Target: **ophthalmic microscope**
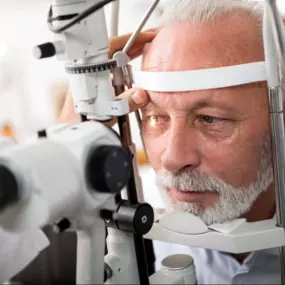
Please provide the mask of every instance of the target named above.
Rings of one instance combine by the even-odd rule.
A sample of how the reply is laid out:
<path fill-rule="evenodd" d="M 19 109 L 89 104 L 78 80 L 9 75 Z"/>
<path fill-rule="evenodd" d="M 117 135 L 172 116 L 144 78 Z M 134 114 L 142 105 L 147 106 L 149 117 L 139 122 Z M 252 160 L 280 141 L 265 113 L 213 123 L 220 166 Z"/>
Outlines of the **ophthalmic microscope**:
<path fill-rule="evenodd" d="M 240 220 L 213 226 L 207 226 L 198 218 L 188 213 L 153 209 L 150 205 L 138 198 L 141 188 L 137 169 L 135 148 L 132 142 L 128 117 L 129 107 L 127 100 L 117 98 L 126 88 L 131 88 L 133 84 L 139 87 L 138 77 L 129 66 L 128 50 L 159 1 L 154 2 L 144 16 L 141 23 L 122 51 L 115 53 L 112 59 L 108 59 L 108 41 L 105 17 L 102 7 L 113 0 L 55 0 L 48 13 L 48 26 L 55 36 L 54 42 L 40 45 L 35 48 L 34 55 L 39 59 L 55 56 L 61 61 L 66 62 L 65 69 L 69 76 L 75 110 L 81 114 L 82 122 L 77 124 L 61 124 L 39 132 L 37 140 L 20 145 L 8 140 L 0 140 L 0 225 L 8 231 L 15 232 L 37 229 L 52 224 L 59 233 L 66 230 L 76 231 L 78 235 L 77 258 L 77 284 L 196 284 L 195 267 L 191 257 L 184 255 L 168 256 L 162 263 L 162 269 L 149 277 L 143 239 L 146 238 L 178 244 L 219 250 L 231 253 L 241 253 L 263 249 L 279 247 L 282 266 L 282 284 L 285 284 L 285 208 L 283 204 L 285 200 L 285 189 L 284 172 L 285 155 L 283 105 L 283 95 L 281 86 L 280 69 L 284 65 L 285 39 L 281 20 L 275 1 L 264 0 L 264 33 L 265 65 L 269 90 L 268 94 L 272 129 L 272 145 L 277 206 L 277 221 L 269 220 L 253 223 Z M 114 117 L 118 119 L 119 135 L 103 124 Z M 108 253 L 105 257 L 106 227 L 108 231 L 107 243 Z M 114 19 L 118 18 L 118 11 L 114 11 Z M 140 115 L 138 111 L 136 117 L 140 125 Z"/>

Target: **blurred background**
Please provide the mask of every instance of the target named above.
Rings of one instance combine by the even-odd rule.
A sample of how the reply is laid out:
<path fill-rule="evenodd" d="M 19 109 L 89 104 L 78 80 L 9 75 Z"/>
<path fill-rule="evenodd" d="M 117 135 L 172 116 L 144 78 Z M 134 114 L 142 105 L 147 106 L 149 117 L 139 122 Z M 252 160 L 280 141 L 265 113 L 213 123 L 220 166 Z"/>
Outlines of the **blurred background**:
<path fill-rule="evenodd" d="M 52 40 L 53 36 L 47 28 L 46 20 L 49 7 L 53 0 L 1 0 L 0 19 L 0 135 L 12 136 L 19 141 L 27 139 L 38 130 L 55 124 L 63 104 L 68 87 L 68 80 L 64 70 L 64 64 L 53 58 L 41 60 L 37 60 L 32 57 L 32 50 L 33 46 Z M 153 0 L 120 0 L 119 34 L 131 32 L 138 24 L 147 9 Z M 147 162 L 142 151 L 142 145 L 134 117 L 131 120 L 134 140 L 137 145 L 139 152 L 141 165 Z M 151 28 L 155 26 L 166 2 L 172 0 L 161 0 L 159 5 L 148 22 L 145 28 Z M 277 0 L 281 12 L 285 14 L 285 0 Z M 110 3 L 105 9 L 108 24 L 110 21 Z"/>

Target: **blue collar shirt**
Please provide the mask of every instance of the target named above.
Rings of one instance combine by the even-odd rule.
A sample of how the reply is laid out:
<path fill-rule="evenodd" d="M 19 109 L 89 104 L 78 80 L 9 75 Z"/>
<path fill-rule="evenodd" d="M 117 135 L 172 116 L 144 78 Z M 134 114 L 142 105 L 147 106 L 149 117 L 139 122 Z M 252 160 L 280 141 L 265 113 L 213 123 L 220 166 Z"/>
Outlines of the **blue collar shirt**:
<path fill-rule="evenodd" d="M 190 255 L 194 260 L 196 269 L 197 283 L 200 284 L 281 284 L 281 278 L 279 250 L 277 249 L 263 250 L 250 253 L 241 264 L 232 255 L 214 250 L 195 248 L 155 241 L 154 246 L 157 260 L 156 269 L 159 269 L 161 260 L 167 256 L 173 254 L 181 253 Z"/>

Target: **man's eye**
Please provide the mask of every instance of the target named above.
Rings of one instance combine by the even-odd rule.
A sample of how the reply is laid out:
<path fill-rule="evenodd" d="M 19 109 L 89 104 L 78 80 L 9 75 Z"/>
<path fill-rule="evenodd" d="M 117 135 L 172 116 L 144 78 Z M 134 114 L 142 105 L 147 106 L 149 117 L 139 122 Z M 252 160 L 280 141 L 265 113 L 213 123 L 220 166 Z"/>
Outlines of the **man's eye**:
<path fill-rule="evenodd" d="M 148 119 L 151 126 L 155 126 L 156 122 L 157 124 L 158 118 L 159 117 L 152 115 L 151 116 L 150 115 Z"/>
<path fill-rule="evenodd" d="M 154 115 L 150 115 L 149 117 L 148 115 L 148 119 L 147 117 L 149 123 L 151 126 L 155 126 L 159 123 L 161 123 L 165 121 L 165 118 L 162 116 Z"/>
<path fill-rule="evenodd" d="M 150 116 L 146 116 L 145 120 L 144 120 L 146 124 L 152 127 L 156 127 L 161 126 L 168 122 L 168 120 L 169 120 L 167 116 L 159 115 L 148 115 Z"/>
<path fill-rule="evenodd" d="M 222 121 L 222 119 L 210 116 L 206 116 L 208 115 L 204 116 L 201 116 L 200 119 L 203 123 L 210 124 L 212 124 Z"/>
<path fill-rule="evenodd" d="M 168 129 L 170 120 L 169 116 L 163 115 L 148 115 L 142 117 L 142 129 L 144 133 L 150 135 L 154 136 L 158 136 L 162 134 Z"/>

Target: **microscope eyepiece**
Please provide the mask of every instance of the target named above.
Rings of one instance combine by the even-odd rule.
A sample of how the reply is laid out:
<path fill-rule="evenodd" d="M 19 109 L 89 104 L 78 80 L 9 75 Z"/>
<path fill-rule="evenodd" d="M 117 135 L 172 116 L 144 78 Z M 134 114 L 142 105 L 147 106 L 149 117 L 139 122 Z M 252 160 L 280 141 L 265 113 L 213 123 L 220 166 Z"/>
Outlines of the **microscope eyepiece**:
<path fill-rule="evenodd" d="M 86 171 L 86 178 L 92 189 L 92 190 L 105 193 L 119 193 L 127 184 L 131 174 L 132 168 L 132 160 L 131 156 L 123 147 L 111 145 L 103 145 L 96 148 L 92 149 L 87 160 Z"/>
<path fill-rule="evenodd" d="M 7 167 L 3 165 L 0 165 L 0 211 L 4 210 L 6 207 L 18 201 L 18 200 L 20 196 L 19 186 L 16 178 L 13 172 Z"/>

